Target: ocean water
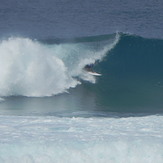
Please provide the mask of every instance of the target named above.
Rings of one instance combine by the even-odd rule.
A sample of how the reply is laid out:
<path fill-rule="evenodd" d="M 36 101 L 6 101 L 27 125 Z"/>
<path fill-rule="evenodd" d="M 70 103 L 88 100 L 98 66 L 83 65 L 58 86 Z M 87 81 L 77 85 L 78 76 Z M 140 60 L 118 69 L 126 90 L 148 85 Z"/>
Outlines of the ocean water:
<path fill-rule="evenodd" d="M 8 0 L 1 3 L 0 8 L 0 162 L 4 163 L 17 163 L 21 162 L 34 163 L 46 163 L 93 162 L 102 163 L 106 162 L 113 163 L 141 163 L 151 162 L 163 163 L 163 158 L 163 70 L 163 2 L 160 0 L 140 1 L 100 0 L 102 1 L 92 0 L 87 1 L 75 0 L 51 0 L 43 1 L 39 0 L 33 1 L 29 0 L 15 1 Z M 103 75 L 96 77 L 91 75 L 82 69 L 88 64 L 94 64 L 93 70 Z"/>

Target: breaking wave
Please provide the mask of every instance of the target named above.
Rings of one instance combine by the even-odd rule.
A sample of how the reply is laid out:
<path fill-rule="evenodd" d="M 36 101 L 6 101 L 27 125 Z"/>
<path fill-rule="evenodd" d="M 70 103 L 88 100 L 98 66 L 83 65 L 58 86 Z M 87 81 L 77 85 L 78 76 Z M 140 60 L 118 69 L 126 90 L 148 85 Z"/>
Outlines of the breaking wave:
<path fill-rule="evenodd" d="M 95 78 L 87 73 L 83 71 L 84 66 L 88 64 L 94 63 L 103 59 L 104 56 L 116 45 L 119 40 L 119 34 L 112 34 L 114 35 L 109 35 L 93 37 L 82 38 L 74 40 L 68 41 L 55 42 L 32 40 L 28 38 L 24 38 L 14 37 L 9 38 L 0 42 L 0 96 L 10 96 L 14 95 L 31 96 L 37 97 L 44 96 L 49 96 L 65 92 L 70 88 L 73 88 L 77 85 L 81 83 L 81 80 L 85 80 L 90 82 L 95 83 Z"/>

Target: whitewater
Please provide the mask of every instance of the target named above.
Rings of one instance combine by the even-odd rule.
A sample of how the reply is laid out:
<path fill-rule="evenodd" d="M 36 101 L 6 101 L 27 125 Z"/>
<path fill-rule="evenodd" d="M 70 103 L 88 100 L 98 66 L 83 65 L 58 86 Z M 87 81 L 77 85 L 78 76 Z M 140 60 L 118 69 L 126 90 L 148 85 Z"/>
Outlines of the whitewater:
<path fill-rule="evenodd" d="M 0 116 L 0 128 L 1 132 L 0 137 L 0 162 L 11 163 L 27 162 L 30 163 L 34 162 L 39 163 L 45 162 L 49 163 L 56 162 L 71 163 L 75 162 L 88 163 L 92 162 L 99 163 L 103 163 L 107 162 L 114 163 L 135 163 L 139 162 L 142 163 L 146 162 L 151 163 L 153 162 L 162 163 L 163 159 L 163 131 L 162 122 L 163 124 L 162 116 L 154 115 L 149 116 L 131 117 L 125 117 L 117 118 L 119 117 L 101 118 L 93 117 L 89 118 L 75 117 L 70 118 L 48 117 L 20 116 L 22 117 L 14 116 Z"/>
<path fill-rule="evenodd" d="M 102 42 L 98 43 L 93 43 L 89 42 L 81 43 L 80 42 L 74 43 L 49 44 L 44 44 L 35 40 L 32 40 L 28 38 L 9 38 L 0 42 L 0 81 L 0 96 L 7 96 L 18 95 L 39 97 L 42 96 L 49 96 L 54 95 L 65 92 L 70 88 L 73 88 L 81 82 L 76 77 L 81 79 L 95 83 L 95 78 L 87 73 L 82 69 L 88 64 L 93 64 L 97 61 L 99 61 L 115 46 L 119 39 L 119 35 L 117 34 L 114 36 L 110 36 L 102 45 Z"/>

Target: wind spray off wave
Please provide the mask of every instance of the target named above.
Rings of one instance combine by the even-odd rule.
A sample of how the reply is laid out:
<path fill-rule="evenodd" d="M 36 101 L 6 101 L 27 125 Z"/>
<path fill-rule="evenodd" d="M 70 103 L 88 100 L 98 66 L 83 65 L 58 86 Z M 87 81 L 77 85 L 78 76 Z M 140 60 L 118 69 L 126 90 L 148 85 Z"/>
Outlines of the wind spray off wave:
<path fill-rule="evenodd" d="M 68 89 L 74 87 L 81 83 L 77 79 L 81 79 L 89 81 L 95 83 L 95 78 L 83 72 L 83 67 L 88 64 L 94 63 L 98 60 L 102 60 L 102 59 L 107 53 L 111 49 L 115 46 L 119 39 L 119 34 L 112 36 L 108 36 L 108 38 L 103 41 L 98 42 L 98 38 L 90 42 L 89 41 L 81 42 L 74 42 L 55 44 L 45 44 L 26 38 L 10 38 L 6 40 L 1 41 L 0 46 L 0 96 L 22 95 L 25 96 L 49 96 L 64 92 Z"/>

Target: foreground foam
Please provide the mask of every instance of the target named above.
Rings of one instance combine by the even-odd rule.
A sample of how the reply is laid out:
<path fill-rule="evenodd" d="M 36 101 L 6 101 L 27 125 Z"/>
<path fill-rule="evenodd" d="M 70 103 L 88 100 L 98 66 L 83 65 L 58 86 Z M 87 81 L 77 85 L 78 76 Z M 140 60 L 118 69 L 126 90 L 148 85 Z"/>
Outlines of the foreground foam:
<path fill-rule="evenodd" d="M 93 63 L 97 60 L 102 59 L 111 48 L 113 48 L 118 41 L 118 36 L 115 37 L 107 40 L 107 44 L 101 44 L 97 46 L 97 43 L 74 43 L 52 44 L 50 45 L 41 43 L 27 38 L 10 38 L 7 40 L 3 40 L 0 44 L 0 58 L 1 56 L 0 65 L 0 96 L 22 95 L 27 96 L 49 96 L 60 93 L 64 92 L 68 89 L 74 87 L 78 84 L 80 84 L 76 77 L 85 80 L 95 83 L 95 78 L 89 75 L 85 75 L 83 71 L 83 67 L 87 64 Z"/>
<path fill-rule="evenodd" d="M 50 163 L 54 162 L 63 163 L 69 162 L 73 163 L 75 162 L 84 163 L 97 162 L 128 163 L 137 163 L 152 162 L 163 163 L 163 131 L 162 122 L 163 124 L 162 116 L 131 117 L 125 118 L 68 118 L 46 117 L 34 117 L 12 116 L 0 116 L 0 162 L 17 162 L 15 163 L 23 162 L 39 162 L 41 163 L 46 162 Z"/>

